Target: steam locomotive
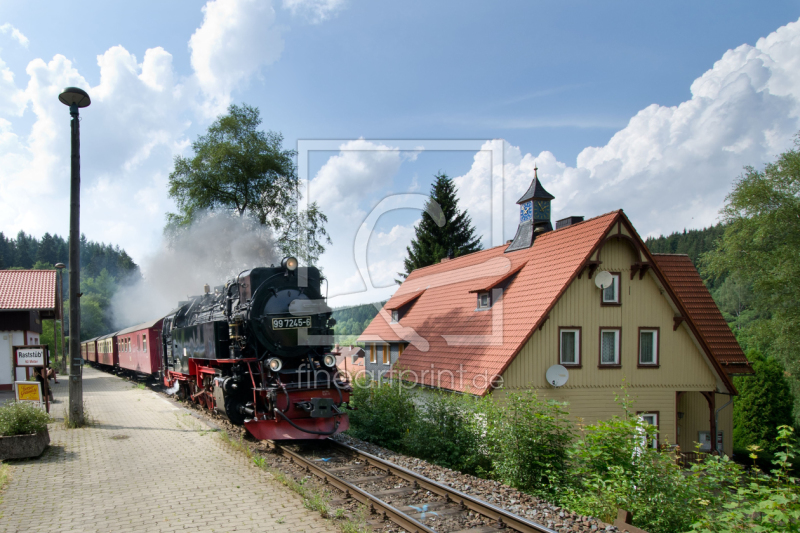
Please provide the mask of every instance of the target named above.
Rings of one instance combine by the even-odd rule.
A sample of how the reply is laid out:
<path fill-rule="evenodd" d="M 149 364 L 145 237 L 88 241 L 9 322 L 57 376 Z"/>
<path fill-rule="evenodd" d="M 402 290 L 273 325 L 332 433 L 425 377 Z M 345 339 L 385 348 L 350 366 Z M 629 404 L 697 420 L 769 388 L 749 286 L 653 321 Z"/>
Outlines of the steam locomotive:
<path fill-rule="evenodd" d="M 84 342 L 86 355 L 102 365 L 99 352 L 116 351 L 117 367 L 126 369 L 126 351 L 130 352 L 130 361 L 144 349 L 155 344 L 153 337 L 160 336 L 160 375 L 168 392 L 222 414 L 235 424 L 242 425 L 256 438 L 273 440 L 325 438 L 348 429 L 349 421 L 345 411 L 352 389 L 348 381 L 338 374 L 335 355 L 329 352 L 334 320 L 321 292 L 322 277 L 315 267 L 299 267 L 297 259 L 288 256 L 278 267 L 252 268 L 212 290 L 207 284 L 202 295 L 192 297 L 162 319 L 100 338 Z M 145 363 L 142 373 L 156 372 Z M 151 360 L 145 353 L 140 359 Z"/>

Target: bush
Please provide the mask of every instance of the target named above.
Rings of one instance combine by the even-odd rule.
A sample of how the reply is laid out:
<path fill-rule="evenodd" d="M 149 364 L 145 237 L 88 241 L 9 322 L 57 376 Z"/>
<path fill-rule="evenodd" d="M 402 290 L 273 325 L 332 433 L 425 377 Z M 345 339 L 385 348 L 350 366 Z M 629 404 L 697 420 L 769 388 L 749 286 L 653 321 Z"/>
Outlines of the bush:
<path fill-rule="evenodd" d="M 485 420 L 485 442 L 492 465 L 492 476 L 507 484 L 539 496 L 552 497 L 565 483 L 567 466 L 567 450 L 573 438 L 573 429 L 567 418 L 568 413 L 562 404 L 551 400 L 545 401 L 539 400 L 536 391 L 529 390 L 521 392 L 509 391 L 502 401 L 487 401 L 483 403 Z"/>
<path fill-rule="evenodd" d="M 481 400 L 468 395 L 452 394 L 440 391 L 434 391 L 421 397 L 424 401 L 418 407 L 402 444 L 404 453 L 449 468 L 472 474 L 480 474 L 490 468 L 489 458 L 480 450 L 480 418 Z"/>
<path fill-rule="evenodd" d="M 415 408 L 409 392 L 403 388 L 399 382 L 370 382 L 364 378 L 359 378 L 352 383 L 354 388 L 351 398 L 351 404 L 356 410 L 351 412 L 349 416 L 351 427 L 349 433 L 356 437 L 396 451 L 401 451 L 402 443 L 414 420 L 415 414 Z"/>
<path fill-rule="evenodd" d="M 779 451 L 775 455 L 771 475 L 763 474 L 755 465 L 748 473 L 739 465 L 729 461 L 727 457 L 711 457 L 705 462 L 692 468 L 693 477 L 705 489 L 697 495 L 693 503 L 702 509 L 692 526 L 692 530 L 704 533 L 730 533 L 742 531 L 777 532 L 800 531 L 800 487 L 797 479 L 791 476 L 794 440 L 793 429 L 788 426 L 780 426 L 776 440 Z M 753 452 L 760 451 L 758 446 L 750 446 Z M 755 460 L 757 455 L 751 452 L 751 458 Z"/>
<path fill-rule="evenodd" d="M 736 387 L 739 391 L 739 397 L 734 404 L 734 425 L 733 438 L 737 445 L 743 447 L 755 445 L 770 453 L 778 452 L 777 439 L 777 428 L 783 425 L 793 424 L 793 401 L 789 383 L 784 374 L 784 367 L 773 357 L 764 357 L 758 350 L 749 350 L 747 356 L 753 364 L 754 374 L 734 378 Z"/>
<path fill-rule="evenodd" d="M 32 404 L 25 402 L 8 402 L 0 408 L 0 435 L 5 436 L 26 435 L 43 431 L 47 428 L 47 424 L 52 421 L 48 413 Z"/>
<path fill-rule="evenodd" d="M 625 396 L 618 399 L 624 415 L 584 427 L 569 451 L 573 484 L 560 495 L 560 503 L 575 512 L 597 517 L 606 522 L 612 522 L 620 508 L 633 512 L 634 525 L 652 533 L 684 531 L 690 527 L 694 517 L 687 504 L 695 499 L 695 486 L 686 482 L 683 470 L 676 462 L 673 455 L 648 446 L 657 438 L 657 429 L 631 412 L 629 399 Z"/>

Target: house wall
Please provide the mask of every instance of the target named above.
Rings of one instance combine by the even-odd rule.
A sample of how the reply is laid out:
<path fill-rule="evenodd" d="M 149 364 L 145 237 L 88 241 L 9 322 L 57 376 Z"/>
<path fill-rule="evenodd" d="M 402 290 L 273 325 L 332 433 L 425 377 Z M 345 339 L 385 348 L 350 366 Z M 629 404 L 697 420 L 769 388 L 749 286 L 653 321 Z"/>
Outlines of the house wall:
<path fill-rule="evenodd" d="M 541 330 L 535 332 L 502 376 L 504 388 L 518 389 L 533 387 L 540 391 L 541 396 L 569 402 L 571 415 L 588 423 L 623 413 L 614 399 L 624 384 L 634 402 L 633 411 L 659 412 L 659 426 L 662 442 L 677 443 L 676 391 L 709 391 L 717 389 L 717 378 L 695 342 L 685 323 L 673 331 L 673 318 L 676 312 L 661 290 L 654 275 L 648 272 L 641 281 L 638 273 L 631 279 L 631 265 L 641 259 L 628 242 L 614 239 L 607 242 L 601 252 L 601 270 L 620 273 L 620 306 L 601 306 L 601 292 L 585 274 L 570 285 L 551 311 Z M 581 327 L 581 366 L 569 368 L 569 379 L 563 387 L 555 388 L 546 383 L 545 374 L 549 367 L 559 363 L 559 327 Z M 599 332 L 601 327 L 621 327 L 619 368 L 599 368 Z M 638 367 L 638 340 L 640 327 L 659 327 L 659 367 Z M 708 408 L 701 394 L 696 393 L 705 406 L 705 425 L 708 426 Z M 494 393 L 503 398 L 502 389 Z"/>
<path fill-rule="evenodd" d="M 367 343 L 365 349 L 365 368 L 368 376 L 373 379 L 377 379 L 390 370 L 397 361 L 399 357 L 399 343 L 389 343 L 390 353 L 390 360 L 389 364 L 384 364 L 382 348 L 385 343 Z M 376 363 L 370 363 L 370 347 L 375 345 Z"/>
<path fill-rule="evenodd" d="M 40 341 L 40 334 L 34 331 L 18 331 L 0 330 L 0 390 L 13 390 L 13 381 L 26 381 L 30 372 L 25 368 L 16 368 L 16 376 L 15 373 L 13 358 L 13 346 L 34 345 L 38 345 Z"/>
<path fill-rule="evenodd" d="M 683 451 L 694 451 L 701 431 L 708 432 L 710 425 L 710 414 L 708 404 L 704 396 L 698 392 L 688 392 L 682 395 L 678 403 L 677 411 L 684 414 L 677 421 L 679 432 L 677 441 Z M 723 452 L 729 455 L 733 453 L 733 441 L 732 437 L 733 425 L 733 404 L 729 404 L 718 413 L 718 432 L 722 431 Z M 715 394 L 715 409 L 721 409 L 730 399 L 729 395 Z"/>

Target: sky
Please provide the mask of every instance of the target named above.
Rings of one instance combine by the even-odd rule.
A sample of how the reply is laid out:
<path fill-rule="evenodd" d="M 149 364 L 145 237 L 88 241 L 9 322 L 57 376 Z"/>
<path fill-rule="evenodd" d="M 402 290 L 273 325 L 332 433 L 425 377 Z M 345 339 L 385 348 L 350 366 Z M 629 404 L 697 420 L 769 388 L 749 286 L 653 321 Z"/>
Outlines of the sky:
<path fill-rule="evenodd" d="M 316 201 L 327 216 L 332 242 L 319 261 L 328 279 L 332 306 L 385 300 L 398 286 L 394 283 L 434 176 L 442 172 L 456 180 L 461 207 L 468 210 L 485 247 L 497 245 L 514 236 L 518 218 L 517 198 L 528 188 L 536 165 L 541 182 L 554 195 L 553 220 L 573 215 L 591 217 L 622 208 L 643 237 L 713 225 L 732 185 L 748 164 L 759 169 L 792 146 L 800 125 L 800 0 L 760 2 L 522 1 L 486 2 L 372 2 L 353 0 L 230 0 L 118 3 L 85 1 L 80 10 L 58 10 L 43 0 L 0 1 L 0 231 L 11 237 L 21 230 L 38 237 L 46 233 L 69 234 L 69 113 L 56 97 L 66 85 L 87 89 L 93 104 L 81 112 L 81 230 L 89 239 L 123 246 L 146 273 L 162 243 L 165 214 L 176 209 L 166 190 L 175 155 L 191 156 L 191 144 L 231 103 L 258 106 L 265 129 L 282 133 L 285 147 L 296 151 L 306 201 Z"/>

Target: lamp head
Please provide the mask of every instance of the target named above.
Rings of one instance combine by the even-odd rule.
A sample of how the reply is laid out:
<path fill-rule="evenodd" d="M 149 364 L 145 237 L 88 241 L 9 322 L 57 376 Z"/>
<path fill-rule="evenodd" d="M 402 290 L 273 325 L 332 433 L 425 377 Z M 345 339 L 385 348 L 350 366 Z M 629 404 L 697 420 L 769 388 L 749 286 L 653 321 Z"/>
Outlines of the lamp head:
<path fill-rule="evenodd" d="M 65 268 L 65 265 L 62 263 L 57 263 L 53 266 L 57 269 L 61 269 Z"/>
<path fill-rule="evenodd" d="M 75 106 L 79 108 L 83 108 L 89 106 L 91 102 L 90 98 L 87 92 L 77 87 L 66 87 L 59 96 L 59 100 L 64 104 L 68 106 Z"/>

